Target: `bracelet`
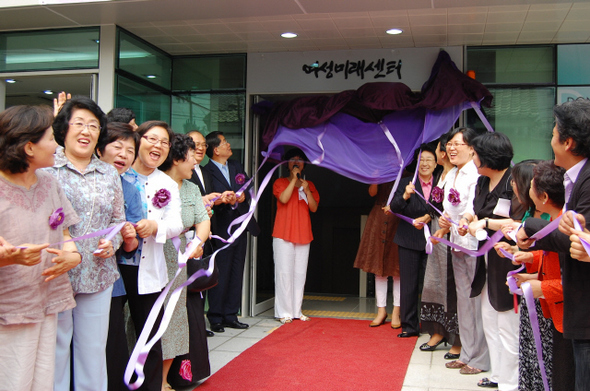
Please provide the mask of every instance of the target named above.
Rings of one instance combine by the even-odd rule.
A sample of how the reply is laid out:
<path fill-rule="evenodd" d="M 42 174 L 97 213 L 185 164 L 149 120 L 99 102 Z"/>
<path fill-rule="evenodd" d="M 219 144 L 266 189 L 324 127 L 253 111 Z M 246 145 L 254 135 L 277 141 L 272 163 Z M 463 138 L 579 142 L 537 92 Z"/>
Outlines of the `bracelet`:
<path fill-rule="evenodd" d="M 489 219 L 487 216 L 485 219 L 484 217 L 485 223 L 485 228 L 488 229 L 489 229 Z"/>

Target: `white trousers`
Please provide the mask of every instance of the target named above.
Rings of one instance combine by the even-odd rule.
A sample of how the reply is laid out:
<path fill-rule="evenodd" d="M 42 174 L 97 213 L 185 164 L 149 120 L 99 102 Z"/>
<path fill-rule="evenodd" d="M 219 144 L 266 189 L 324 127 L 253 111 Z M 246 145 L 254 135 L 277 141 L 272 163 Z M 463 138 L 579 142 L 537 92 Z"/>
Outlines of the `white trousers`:
<path fill-rule="evenodd" d="M 75 294 L 76 308 L 59 313 L 58 319 L 54 391 L 70 391 L 70 373 L 73 372 L 74 391 L 107 391 L 106 353 L 105 352 L 108 332 L 112 285 L 107 290 L 90 294 Z M 73 343 L 73 368 L 70 367 L 71 346 Z"/>
<path fill-rule="evenodd" d="M 46 315 L 42 322 L 28 324 L 0 325 L 0 391 L 51 391 L 53 387 L 53 382 L 55 363 L 55 347 L 57 323 L 57 314 Z"/>
<path fill-rule="evenodd" d="M 491 375 L 489 379 L 494 382 L 498 383 L 498 390 L 503 391 L 518 391 L 519 362 L 519 314 L 511 310 L 500 312 L 496 311 L 492 306 L 489 300 L 487 282 L 482 291 L 481 297 L 483 328 L 488 347 L 491 364 Z"/>
<path fill-rule="evenodd" d="M 273 238 L 273 246 L 275 269 L 275 318 L 300 318 L 302 314 L 301 309 L 303 299 L 306 277 L 310 244 L 297 244 L 278 238 Z"/>
<path fill-rule="evenodd" d="M 388 282 L 388 277 L 375 276 L 375 291 L 376 301 L 377 307 L 386 307 Z M 393 281 L 393 290 L 392 294 L 393 298 L 393 306 L 400 306 L 400 276 L 396 277 L 392 277 Z"/>

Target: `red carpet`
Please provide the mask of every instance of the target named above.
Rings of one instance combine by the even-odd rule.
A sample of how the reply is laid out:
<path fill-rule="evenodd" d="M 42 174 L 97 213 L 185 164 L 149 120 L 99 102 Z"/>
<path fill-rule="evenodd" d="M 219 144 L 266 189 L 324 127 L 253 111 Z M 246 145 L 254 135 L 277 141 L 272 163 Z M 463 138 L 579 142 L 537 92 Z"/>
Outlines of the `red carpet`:
<path fill-rule="evenodd" d="M 376 328 L 370 328 L 368 320 L 351 320 L 320 318 L 313 318 L 308 322 L 295 321 L 281 327 L 241 354 L 203 383 L 196 390 L 217 390 L 221 391 L 236 390 L 266 390 L 270 391 L 289 390 L 401 390 L 410 357 L 416 342 L 416 338 L 396 338 L 401 330 L 393 330 L 388 323 Z"/>

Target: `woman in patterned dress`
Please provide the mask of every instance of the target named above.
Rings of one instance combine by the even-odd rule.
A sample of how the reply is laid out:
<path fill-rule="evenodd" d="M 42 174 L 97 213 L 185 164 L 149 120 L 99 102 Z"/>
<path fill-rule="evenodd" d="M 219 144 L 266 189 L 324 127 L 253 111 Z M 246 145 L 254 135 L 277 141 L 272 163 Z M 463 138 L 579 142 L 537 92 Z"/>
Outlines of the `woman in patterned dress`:
<path fill-rule="evenodd" d="M 191 137 L 183 134 L 177 134 L 171 144 L 170 151 L 166 160 L 159 168 L 172 178 L 178 185 L 181 201 L 181 213 L 184 231 L 179 237 L 181 241 L 180 249 L 185 249 L 187 241 L 184 234 L 194 227 L 196 236 L 204 243 L 208 238 L 210 230 L 210 221 L 201 196 L 198 186 L 189 181 L 196 163 L 194 156 L 195 144 Z M 186 289 L 182 289 L 182 293 L 176 306 L 169 325 L 162 338 L 163 362 L 163 376 L 162 391 L 168 391 L 172 389 L 167 380 L 168 373 L 173 360 L 177 356 L 188 353 L 189 347 L 189 329 L 186 305 Z M 164 245 L 169 280 L 173 279 L 178 268 L 177 259 L 177 252 L 170 239 Z M 187 280 L 186 267 L 175 281 L 170 293 Z M 200 245 L 196 252 L 192 254 L 193 258 L 201 257 L 203 250 Z"/>

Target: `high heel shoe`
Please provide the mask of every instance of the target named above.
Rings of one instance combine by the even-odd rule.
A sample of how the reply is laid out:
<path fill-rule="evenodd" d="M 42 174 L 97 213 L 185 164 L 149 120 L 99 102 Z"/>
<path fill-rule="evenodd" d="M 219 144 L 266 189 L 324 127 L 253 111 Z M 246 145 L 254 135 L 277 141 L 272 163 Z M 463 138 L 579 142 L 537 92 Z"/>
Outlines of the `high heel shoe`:
<path fill-rule="evenodd" d="M 422 351 L 434 351 L 439 345 L 443 343 L 447 346 L 447 342 L 446 338 L 442 338 L 441 340 L 437 342 L 434 346 L 430 345 L 427 343 L 422 344 L 419 348 Z"/>
<path fill-rule="evenodd" d="M 386 320 L 388 316 L 387 312 L 385 315 L 385 316 L 381 322 L 379 323 L 373 321 L 368 325 L 371 327 L 377 327 L 382 325 L 386 323 Z"/>

